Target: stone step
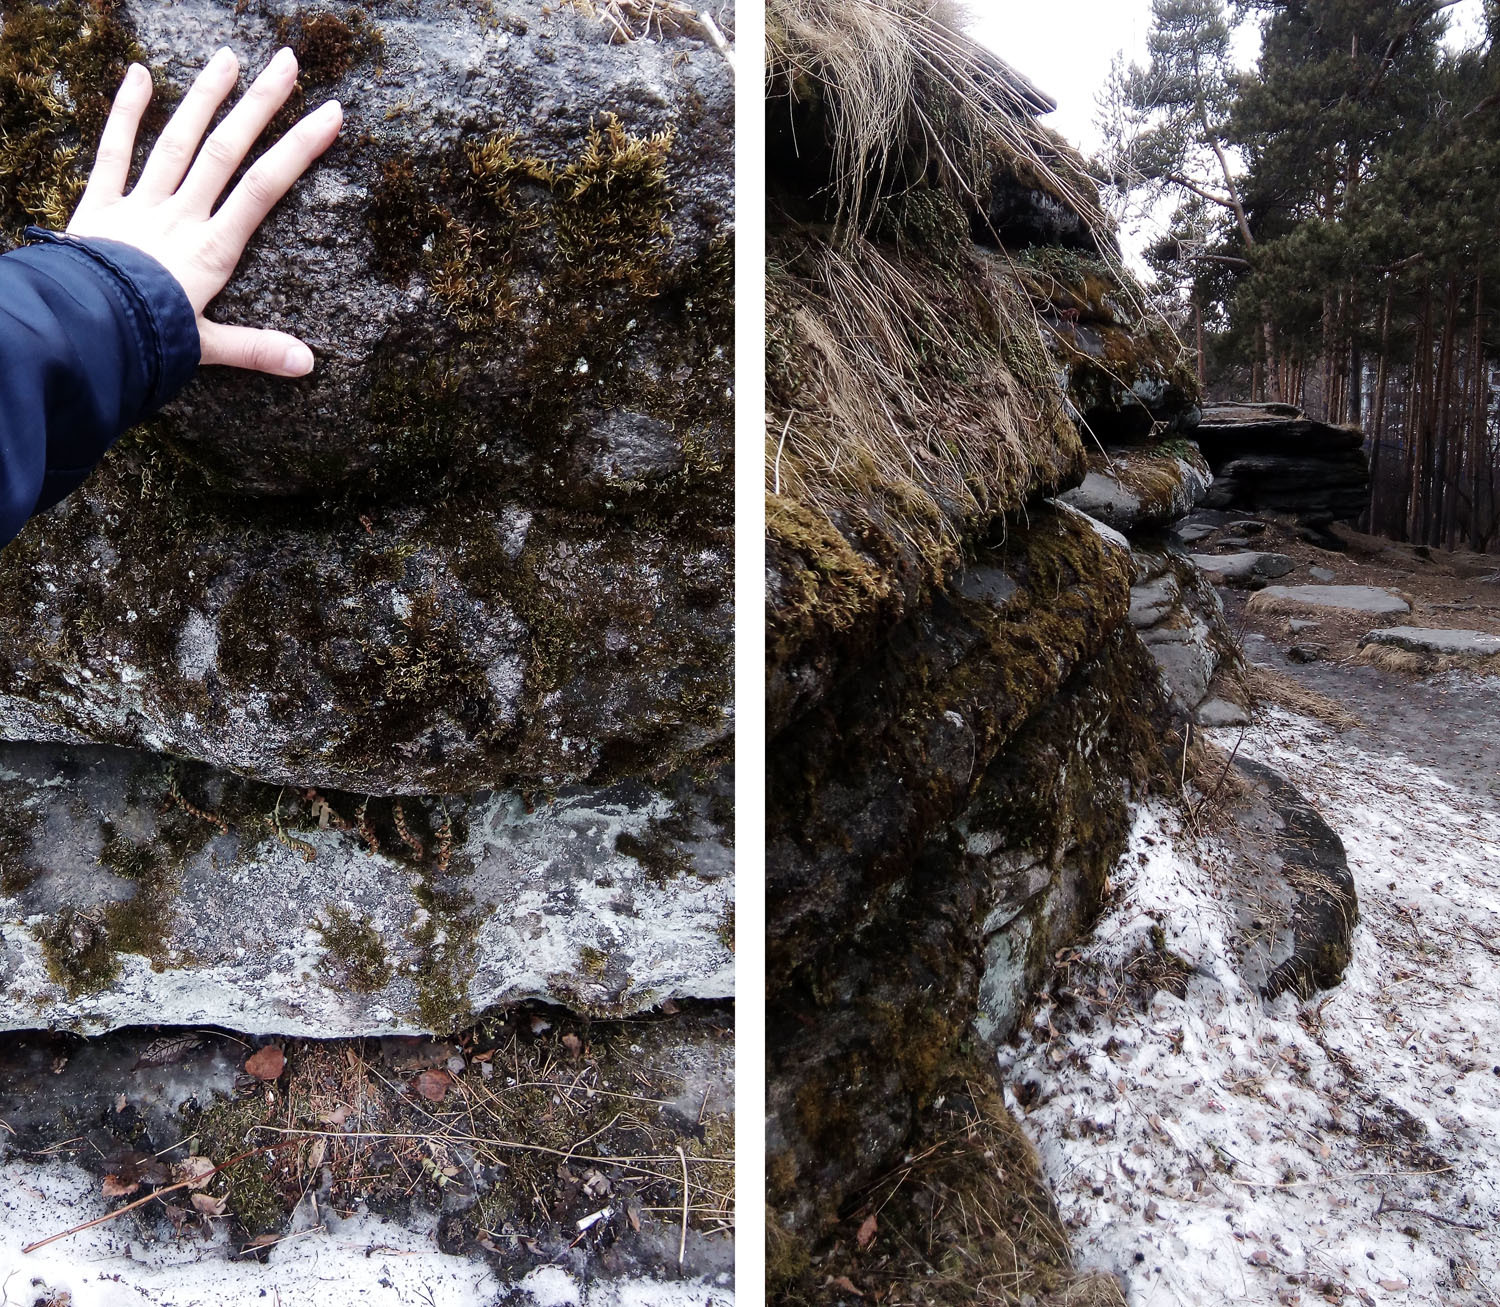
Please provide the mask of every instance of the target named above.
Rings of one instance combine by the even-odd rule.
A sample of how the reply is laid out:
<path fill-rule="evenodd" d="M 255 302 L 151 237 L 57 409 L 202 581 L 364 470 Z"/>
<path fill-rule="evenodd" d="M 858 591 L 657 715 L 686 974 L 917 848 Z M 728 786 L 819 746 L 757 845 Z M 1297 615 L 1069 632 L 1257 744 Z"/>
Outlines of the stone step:
<path fill-rule="evenodd" d="M 1475 630 L 1419 627 L 1397 627 L 1372 630 L 1362 640 L 1362 645 L 1381 645 L 1401 649 L 1409 652 L 1449 657 L 1481 659 L 1500 655 L 1500 636 Z"/>
<path fill-rule="evenodd" d="M 1269 613 L 1300 612 L 1312 610 L 1336 610 L 1355 614 L 1396 615 L 1410 612 L 1410 604 L 1396 593 L 1376 587 L 1351 585 L 1312 584 L 1291 586 L 1268 586 L 1251 595 L 1247 603 L 1249 610 Z"/>

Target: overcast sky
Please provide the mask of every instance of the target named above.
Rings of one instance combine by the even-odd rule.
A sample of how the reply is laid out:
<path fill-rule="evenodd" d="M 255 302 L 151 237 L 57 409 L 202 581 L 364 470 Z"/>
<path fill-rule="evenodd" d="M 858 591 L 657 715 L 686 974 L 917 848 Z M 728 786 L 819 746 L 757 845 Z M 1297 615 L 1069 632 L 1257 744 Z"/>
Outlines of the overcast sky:
<path fill-rule="evenodd" d="M 972 33 L 1059 104 L 1057 111 L 1042 119 L 1088 155 L 1102 144 L 1096 124 L 1097 98 L 1107 79 L 1114 56 L 1122 50 L 1130 61 L 1145 62 L 1151 0 L 968 0 Z M 1156 226 L 1170 215 L 1171 205 L 1165 204 L 1153 215 L 1132 223 L 1120 236 L 1128 258 L 1140 274 L 1146 272 L 1137 255 L 1154 238 Z M 1462 0 L 1450 13 L 1449 44 L 1462 45 L 1476 40 L 1482 31 L 1482 0 Z M 1241 67 L 1252 68 L 1259 51 L 1258 29 L 1250 22 L 1236 33 L 1236 49 Z"/>
<path fill-rule="evenodd" d="M 1104 83 L 1115 54 L 1124 49 L 1129 59 L 1144 62 L 1151 4 L 1148 0 L 970 0 L 971 28 L 981 40 L 1058 103 L 1059 109 L 1044 120 L 1088 154 L 1099 144 L 1094 124 L 1097 93 Z M 1482 32 L 1482 0 L 1463 0 L 1451 13 L 1450 40 L 1462 42 Z M 1252 65 L 1258 51 L 1258 38 L 1253 28 L 1241 32 L 1236 43 L 1244 66 Z"/>

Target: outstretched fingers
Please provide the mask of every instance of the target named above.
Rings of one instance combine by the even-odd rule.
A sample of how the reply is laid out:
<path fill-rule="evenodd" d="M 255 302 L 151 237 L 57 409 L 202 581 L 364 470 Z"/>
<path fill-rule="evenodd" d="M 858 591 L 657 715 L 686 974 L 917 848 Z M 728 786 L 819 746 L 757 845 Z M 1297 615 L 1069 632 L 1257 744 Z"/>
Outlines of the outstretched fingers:
<path fill-rule="evenodd" d="M 139 124 L 152 95 L 152 82 L 149 72 L 140 63 L 131 63 L 115 97 L 100 139 L 99 149 L 80 206 L 104 204 L 120 198 L 127 180 Z"/>
<path fill-rule="evenodd" d="M 296 83 L 297 61 L 291 49 L 283 47 L 257 77 L 249 89 L 208 137 L 178 191 L 178 195 L 188 212 L 206 218 L 223 189 L 250 151 L 255 142 L 289 97 Z"/>
<path fill-rule="evenodd" d="M 182 180 L 213 116 L 238 79 L 240 63 L 232 51 L 225 47 L 220 49 L 198 75 L 169 121 L 151 152 L 134 192 L 150 199 L 162 199 L 172 194 Z"/>
<path fill-rule="evenodd" d="M 210 222 L 225 247 L 232 248 L 237 256 L 261 222 L 315 159 L 331 145 L 342 125 L 342 109 L 337 101 L 330 101 L 302 119 L 256 161 L 236 185 Z"/>
<path fill-rule="evenodd" d="M 204 364 L 215 364 L 257 371 L 285 377 L 300 377 L 312 372 L 315 358 L 308 346 L 296 337 L 284 332 L 218 323 L 200 318 L 200 361 Z"/>

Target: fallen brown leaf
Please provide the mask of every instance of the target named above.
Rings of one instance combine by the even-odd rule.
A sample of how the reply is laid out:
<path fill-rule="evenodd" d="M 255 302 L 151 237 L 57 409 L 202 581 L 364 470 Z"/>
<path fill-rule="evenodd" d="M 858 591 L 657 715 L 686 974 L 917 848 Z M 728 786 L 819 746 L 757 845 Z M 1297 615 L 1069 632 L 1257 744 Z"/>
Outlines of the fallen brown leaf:
<path fill-rule="evenodd" d="M 426 1070 L 417 1075 L 414 1085 L 417 1092 L 428 1101 L 439 1102 L 444 1100 L 453 1082 L 451 1076 L 446 1071 L 434 1070 Z"/>
<path fill-rule="evenodd" d="M 856 1236 L 858 1247 L 862 1250 L 867 1250 L 873 1242 L 878 1229 L 878 1222 L 876 1214 L 872 1213 L 861 1223 Z"/>
<path fill-rule="evenodd" d="M 269 1044 L 248 1057 L 243 1069 L 249 1074 L 264 1081 L 274 1081 L 279 1078 L 285 1067 L 286 1060 L 282 1048 Z"/>
<path fill-rule="evenodd" d="M 582 1049 L 582 1042 L 576 1034 L 570 1032 L 562 1037 L 561 1042 L 575 1060 L 580 1056 Z"/>
<path fill-rule="evenodd" d="M 195 1154 L 172 1166 L 172 1179 L 177 1182 L 187 1182 L 190 1189 L 197 1190 L 203 1188 L 214 1170 L 214 1163 L 210 1158 Z"/>
<path fill-rule="evenodd" d="M 195 1211 L 206 1216 L 220 1216 L 225 1213 L 227 1206 L 227 1197 L 217 1197 L 201 1192 L 195 1192 L 190 1195 L 191 1204 Z"/>
<path fill-rule="evenodd" d="M 831 1277 L 826 1283 L 827 1287 L 839 1289 L 861 1298 L 865 1296 L 863 1292 L 857 1288 L 847 1276 Z"/>
<path fill-rule="evenodd" d="M 140 1186 L 140 1179 L 125 1178 L 112 1174 L 108 1174 L 103 1177 L 102 1190 L 103 1197 L 108 1198 L 127 1196 L 136 1192 Z"/>

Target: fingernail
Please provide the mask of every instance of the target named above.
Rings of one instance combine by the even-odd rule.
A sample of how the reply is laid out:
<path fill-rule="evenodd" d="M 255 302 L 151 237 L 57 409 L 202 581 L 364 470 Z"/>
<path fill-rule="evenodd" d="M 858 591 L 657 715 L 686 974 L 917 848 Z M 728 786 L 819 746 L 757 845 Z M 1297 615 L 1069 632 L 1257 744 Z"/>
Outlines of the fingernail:
<path fill-rule="evenodd" d="M 337 100 L 329 100 L 318 110 L 319 118 L 324 122 L 331 122 L 341 117 L 342 113 L 341 103 Z"/>
<path fill-rule="evenodd" d="M 298 344 L 289 347 L 286 352 L 284 360 L 284 371 L 289 376 L 304 376 L 311 372 L 314 366 L 314 357 L 310 349 L 306 345 Z"/>
<path fill-rule="evenodd" d="M 149 79 L 149 74 L 145 67 L 138 63 L 132 63 L 127 70 L 127 82 L 133 87 L 139 86 Z"/>
<path fill-rule="evenodd" d="M 290 47 L 283 47 L 276 53 L 268 69 L 278 72 L 282 71 L 295 61 L 295 56 Z"/>
<path fill-rule="evenodd" d="M 210 63 L 217 68 L 227 68 L 231 63 L 238 67 L 238 62 L 233 52 L 228 46 L 219 48 Z"/>

